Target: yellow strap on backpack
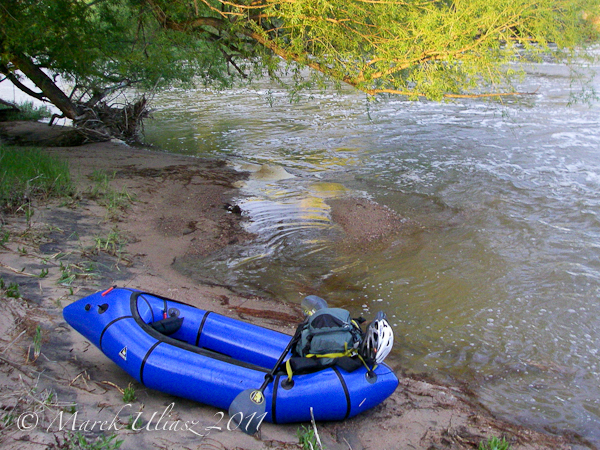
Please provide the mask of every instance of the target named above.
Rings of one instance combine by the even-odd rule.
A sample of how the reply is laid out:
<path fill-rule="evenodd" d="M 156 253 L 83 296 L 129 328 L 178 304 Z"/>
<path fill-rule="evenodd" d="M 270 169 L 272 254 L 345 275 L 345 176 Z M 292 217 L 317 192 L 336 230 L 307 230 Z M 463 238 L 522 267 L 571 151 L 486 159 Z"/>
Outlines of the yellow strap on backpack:
<path fill-rule="evenodd" d="M 285 364 L 286 370 L 288 377 L 288 382 L 291 382 L 292 380 L 293 372 L 291 366 L 291 361 L 292 360 L 288 359 Z"/>
<path fill-rule="evenodd" d="M 347 343 L 345 343 L 345 351 L 343 352 L 323 354 L 308 354 L 304 357 L 311 358 L 332 358 L 332 359 L 344 357 L 352 357 L 356 355 L 358 356 L 368 370 L 368 367 L 364 361 L 360 356 L 355 348 L 349 349 L 347 347 Z M 288 359 L 285 366 L 288 377 L 288 382 L 291 382 L 293 376 L 293 372 L 290 359 Z"/>
<path fill-rule="evenodd" d="M 351 356 L 357 351 L 353 348 L 349 350 L 347 346 L 347 342 L 345 342 L 344 345 L 345 349 L 344 352 L 333 353 L 323 354 L 308 354 L 304 356 L 306 357 L 327 358 L 338 358 L 347 356 Z"/>

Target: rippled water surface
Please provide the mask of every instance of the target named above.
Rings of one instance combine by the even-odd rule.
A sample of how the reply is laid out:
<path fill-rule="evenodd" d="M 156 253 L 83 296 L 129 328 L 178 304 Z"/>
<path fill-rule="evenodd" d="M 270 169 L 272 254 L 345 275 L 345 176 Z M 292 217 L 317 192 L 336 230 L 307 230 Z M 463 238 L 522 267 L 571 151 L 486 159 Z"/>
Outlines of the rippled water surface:
<path fill-rule="evenodd" d="M 377 310 L 385 309 L 396 330 L 394 365 L 470 382 L 488 407 L 514 419 L 558 429 L 572 429 L 600 444 L 600 106 L 568 106 L 570 85 L 564 68 L 546 64 L 533 69 L 523 88 L 538 94 L 500 103 L 469 100 L 452 103 L 408 102 L 396 97 L 369 104 L 363 95 L 348 91 L 340 95 L 317 94 L 293 105 L 274 86 L 218 93 L 170 90 L 156 98 L 158 108 L 147 130 L 148 140 L 170 151 L 206 156 L 227 156 L 234 165 L 253 174 L 242 188 L 239 203 L 248 219 L 248 229 L 259 235 L 253 244 L 230 248 L 208 260 L 188 261 L 180 268 L 200 280 L 209 279 L 252 292 L 265 292 L 298 303 L 302 293 L 314 290 L 331 302 L 371 319 Z M 342 245 L 343 233 L 331 220 L 330 199 L 347 196 L 368 197 L 421 224 L 424 231 L 370 248 Z"/>

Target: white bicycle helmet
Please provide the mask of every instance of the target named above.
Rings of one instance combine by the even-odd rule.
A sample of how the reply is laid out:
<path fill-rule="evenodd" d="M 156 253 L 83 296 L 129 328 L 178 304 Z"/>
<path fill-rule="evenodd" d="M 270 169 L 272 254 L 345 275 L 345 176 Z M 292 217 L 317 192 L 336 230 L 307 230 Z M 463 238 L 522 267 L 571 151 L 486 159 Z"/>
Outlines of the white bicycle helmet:
<path fill-rule="evenodd" d="M 392 328 L 386 318 L 385 313 L 379 312 L 375 320 L 372 321 L 367 328 L 365 334 L 361 347 L 361 355 L 367 360 L 373 361 L 376 365 L 382 363 L 392 349 L 394 337 Z"/>

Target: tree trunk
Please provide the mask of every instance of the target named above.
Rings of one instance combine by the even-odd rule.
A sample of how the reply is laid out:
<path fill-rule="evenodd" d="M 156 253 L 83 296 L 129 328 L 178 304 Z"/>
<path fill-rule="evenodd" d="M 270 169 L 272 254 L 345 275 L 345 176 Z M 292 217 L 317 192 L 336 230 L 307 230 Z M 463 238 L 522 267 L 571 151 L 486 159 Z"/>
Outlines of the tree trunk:
<path fill-rule="evenodd" d="M 140 98 L 136 103 L 126 105 L 124 108 L 115 108 L 101 101 L 104 94 L 100 95 L 91 102 L 85 104 L 72 101 L 56 84 L 49 76 L 28 57 L 24 55 L 12 56 L 11 61 L 15 68 L 21 71 L 29 80 L 33 82 L 43 95 L 47 99 L 63 113 L 64 117 L 71 119 L 78 133 L 83 136 L 84 141 L 105 141 L 115 137 L 130 142 L 137 142 L 143 121 L 149 114 L 145 97 Z"/>
<path fill-rule="evenodd" d="M 16 55 L 11 58 L 11 62 L 42 91 L 45 97 L 53 104 L 68 118 L 74 120 L 82 113 L 81 109 L 55 84 L 53 80 L 44 73 L 30 58 L 24 55 Z"/>

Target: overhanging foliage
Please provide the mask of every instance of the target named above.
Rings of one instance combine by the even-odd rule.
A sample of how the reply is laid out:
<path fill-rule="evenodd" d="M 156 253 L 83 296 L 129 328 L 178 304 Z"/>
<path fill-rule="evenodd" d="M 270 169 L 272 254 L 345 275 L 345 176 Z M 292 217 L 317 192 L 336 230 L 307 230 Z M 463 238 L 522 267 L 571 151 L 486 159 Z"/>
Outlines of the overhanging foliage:
<path fill-rule="evenodd" d="M 165 27 L 190 33 L 210 29 L 218 30 L 222 45 L 240 56 L 253 51 L 267 57 L 262 61 L 265 67 L 276 70 L 272 55 L 309 67 L 335 80 L 342 81 L 370 94 L 389 93 L 436 99 L 446 96 L 458 96 L 484 88 L 497 94 L 509 88 L 511 79 L 516 73 L 514 62 L 536 61 L 543 57 L 567 61 L 576 49 L 580 50 L 598 40 L 598 3 L 587 0 L 407 0 L 269 0 L 247 1 L 212 0 L 178 1 L 146 0 Z"/>
<path fill-rule="evenodd" d="M 237 79 L 266 73 L 277 79 L 284 69 L 294 71 L 294 88 L 327 79 L 353 86 L 370 94 L 387 93 L 434 99 L 470 95 L 503 95 L 511 92 L 511 79 L 519 73 L 518 63 L 536 61 L 544 58 L 565 62 L 594 54 L 585 50 L 600 40 L 600 5 L 598 0 L 189 0 L 4 0 L 0 6 L 0 71 L 31 95 L 54 103 L 65 115 L 86 126 L 101 121 L 97 108 L 106 111 L 106 105 L 99 105 L 116 92 L 134 86 L 142 90 L 160 89 L 175 83 L 201 79 L 208 83 L 226 85 Z M 30 90 L 19 84 L 22 73 L 33 82 L 38 90 Z M 54 73 L 69 81 L 69 92 L 54 83 Z M 312 78 L 305 80 L 300 74 L 303 67 L 311 68 Z M 115 130 L 100 128 L 98 136 L 108 136 Z"/>

